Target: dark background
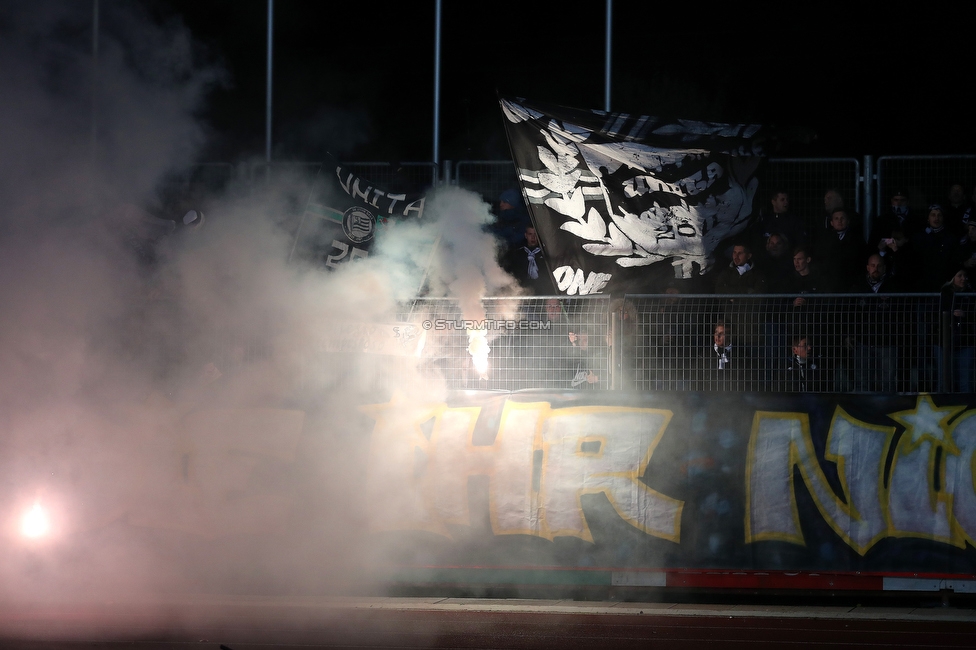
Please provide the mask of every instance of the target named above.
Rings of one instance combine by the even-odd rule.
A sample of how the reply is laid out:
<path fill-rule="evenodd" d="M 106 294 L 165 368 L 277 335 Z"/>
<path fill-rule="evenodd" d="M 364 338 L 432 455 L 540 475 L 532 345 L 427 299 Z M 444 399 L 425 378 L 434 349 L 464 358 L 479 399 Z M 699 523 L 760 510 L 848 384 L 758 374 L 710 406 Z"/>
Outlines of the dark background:
<path fill-rule="evenodd" d="M 967 153 L 975 150 L 976 134 L 971 117 L 973 31 L 961 15 L 926 7 L 896 14 L 880 6 L 863 15 L 849 8 L 841 12 L 793 4 L 775 11 L 615 0 L 611 109 L 617 111 L 727 122 L 755 122 L 784 127 L 808 127 L 818 135 L 812 143 L 786 145 L 777 155 L 824 156 Z M 364 0 L 353 3 L 276 0 L 275 17 L 273 156 L 275 160 L 318 160 L 326 150 L 346 160 L 428 160 L 432 159 L 434 28 L 434 0 L 403 2 Z M 534 3 L 443 2 L 441 159 L 509 158 L 495 92 L 583 108 L 603 108 L 605 4 L 594 2 Z M 150 0 L 148 7 L 157 21 L 182 20 L 202 46 L 200 58 L 223 63 L 229 82 L 213 91 L 203 117 L 211 127 L 212 139 L 200 160 L 230 160 L 263 155 L 267 0 Z M 104 12 L 119 0 L 102 0 Z"/>

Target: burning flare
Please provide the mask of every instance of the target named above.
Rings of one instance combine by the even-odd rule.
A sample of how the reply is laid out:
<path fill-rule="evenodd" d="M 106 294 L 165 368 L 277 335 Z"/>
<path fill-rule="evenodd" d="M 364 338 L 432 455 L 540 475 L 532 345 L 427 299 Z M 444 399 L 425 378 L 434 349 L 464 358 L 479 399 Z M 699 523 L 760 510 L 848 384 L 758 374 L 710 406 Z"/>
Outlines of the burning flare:
<path fill-rule="evenodd" d="M 468 329 L 467 333 L 469 340 L 469 344 L 467 350 L 471 356 L 475 368 L 479 374 L 481 379 L 487 380 L 488 362 L 488 356 L 491 349 L 488 344 L 486 330 L 480 329 Z"/>
<path fill-rule="evenodd" d="M 35 502 L 31 509 L 24 514 L 21 520 L 21 532 L 23 536 L 30 538 L 37 538 L 45 536 L 50 532 L 50 520 L 47 513 L 38 502 Z"/>

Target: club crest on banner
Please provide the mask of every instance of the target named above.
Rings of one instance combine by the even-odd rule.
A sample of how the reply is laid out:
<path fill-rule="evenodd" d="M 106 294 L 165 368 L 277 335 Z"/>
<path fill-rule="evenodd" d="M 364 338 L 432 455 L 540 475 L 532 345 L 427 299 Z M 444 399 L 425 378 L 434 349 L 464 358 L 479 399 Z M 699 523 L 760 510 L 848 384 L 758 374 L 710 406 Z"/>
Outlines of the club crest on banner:
<path fill-rule="evenodd" d="M 346 210 L 343 215 L 342 227 L 345 234 L 353 243 L 362 243 L 373 238 L 375 227 L 375 218 L 371 212 L 359 206 L 355 206 Z"/>
<path fill-rule="evenodd" d="M 330 158 L 320 169 L 312 183 L 301 219 L 295 235 L 289 259 L 295 257 L 306 262 L 337 270 L 346 264 L 367 258 L 378 233 L 396 221 L 422 218 L 426 199 L 424 194 L 394 191 L 387 187 L 381 187 Z"/>

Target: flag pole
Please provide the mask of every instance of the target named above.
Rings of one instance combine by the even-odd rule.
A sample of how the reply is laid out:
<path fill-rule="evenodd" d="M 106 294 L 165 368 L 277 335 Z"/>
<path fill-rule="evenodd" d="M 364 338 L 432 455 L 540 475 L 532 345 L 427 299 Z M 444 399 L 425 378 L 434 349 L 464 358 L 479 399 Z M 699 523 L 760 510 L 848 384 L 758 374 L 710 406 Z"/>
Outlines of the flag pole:
<path fill-rule="evenodd" d="M 265 155 L 266 163 L 270 168 L 272 148 L 272 100 L 273 78 L 273 32 L 274 0 L 268 0 L 267 7 L 268 12 L 267 17 L 267 42 L 266 65 L 266 97 L 265 108 L 266 112 L 265 129 Z"/>
<path fill-rule="evenodd" d="M 439 152 L 440 130 L 440 88 L 441 76 L 440 72 L 441 64 L 441 28 L 442 0 L 435 0 L 435 46 L 434 69 L 433 126 L 433 146 L 432 161 L 435 166 L 440 165 Z"/>
<path fill-rule="evenodd" d="M 605 86 L 604 109 L 608 114 L 611 109 L 611 66 L 612 44 L 612 22 L 613 0 L 606 0 L 606 23 L 605 52 Z"/>

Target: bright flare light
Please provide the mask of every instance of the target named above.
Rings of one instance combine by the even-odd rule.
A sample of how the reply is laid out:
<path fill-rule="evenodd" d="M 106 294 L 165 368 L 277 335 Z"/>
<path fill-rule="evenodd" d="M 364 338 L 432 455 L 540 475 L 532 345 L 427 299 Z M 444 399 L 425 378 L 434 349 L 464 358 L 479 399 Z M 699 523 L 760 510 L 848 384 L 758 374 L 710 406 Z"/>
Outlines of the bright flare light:
<path fill-rule="evenodd" d="M 23 515 L 21 522 L 21 532 L 25 537 L 32 538 L 38 538 L 47 535 L 50 531 L 50 521 L 47 512 L 41 507 L 39 503 L 35 503 L 31 509 Z"/>
<path fill-rule="evenodd" d="M 467 350 L 471 356 L 475 368 L 482 379 L 487 379 L 488 363 L 488 356 L 490 352 L 490 348 L 487 341 L 487 332 L 482 329 L 476 330 L 470 328 L 467 332 L 469 343 Z"/>

